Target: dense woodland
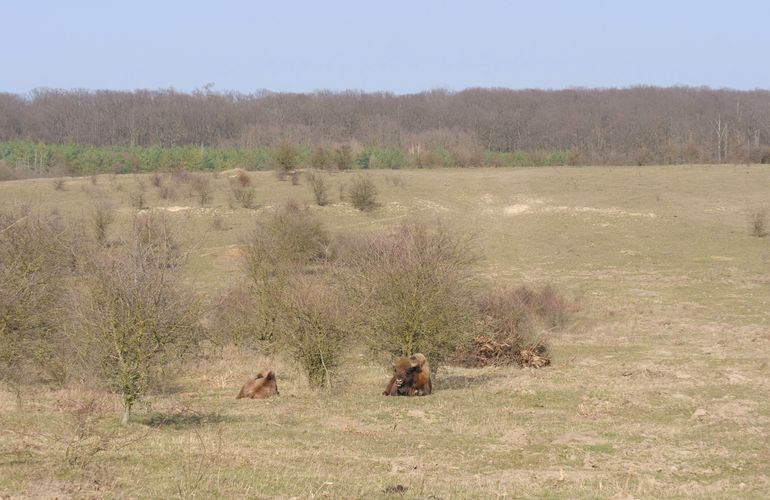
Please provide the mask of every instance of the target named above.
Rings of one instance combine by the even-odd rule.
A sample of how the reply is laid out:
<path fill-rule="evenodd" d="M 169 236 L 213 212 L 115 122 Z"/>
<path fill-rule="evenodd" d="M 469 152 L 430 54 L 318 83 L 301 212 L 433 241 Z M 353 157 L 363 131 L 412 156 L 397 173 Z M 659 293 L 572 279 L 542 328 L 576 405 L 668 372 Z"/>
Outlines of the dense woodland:
<path fill-rule="evenodd" d="M 306 151 L 305 160 L 310 161 L 312 151 L 320 147 L 350 148 L 353 158 L 366 148 L 386 148 L 396 152 L 396 159 L 379 166 L 449 166 L 547 164 L 642 164 L 770 162 L 770 90 L 743 91 L 680 87 L 669 88 L 635 87 L 619 89 L 518 90 L 498 89 L 471 89 L 455 92 L 436 90 L 407 95 L 350 91 L 303 94 L 260 92 L 251 94 L 213 92 L 209 87 L 190 93 L 166 90 L 107 91 L 37 89 L 28 95 L 0 94 L 0 141 L 53 145 L 78 145 L 134 151 L 149 148 L 193 147 L 238 151 L 269 150 L 284 142 Z M 268 162 L 250 157 L 248 166 L 259 168 Z M 10 164 L 8 150 L 3 157 Z"/>

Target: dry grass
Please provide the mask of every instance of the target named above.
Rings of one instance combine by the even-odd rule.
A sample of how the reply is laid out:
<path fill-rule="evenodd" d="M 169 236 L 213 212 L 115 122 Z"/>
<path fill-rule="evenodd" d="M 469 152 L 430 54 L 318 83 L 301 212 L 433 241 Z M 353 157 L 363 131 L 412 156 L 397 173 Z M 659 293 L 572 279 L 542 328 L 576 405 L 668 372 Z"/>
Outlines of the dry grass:
<path fill-rule="evenodd" d="M 213 351 L 183 366 L 176 386 L 150 396 L 116 446 L 98 452 L 86 466 L 70 465 L 52 435 L 72 436 L 73 417 L 56 402 L 71 388 L 38 390 L 21 411 L 10 392 L 0 392 L 0 493 L 17 497 L 157 497 L 186 496 L 321 497 L 489 498 L 498 496 L 566 498 L 663 497 L 763 498 L 769 490 L 770 391 L 767 241 L 747 234 L 745 207 L 765 204 L 770 167 L 667 167 L 435 170 L 399 171 L 405 186 L 396 186 L 375 172 L 381 209 L 362 214 L 345 203 L 311 208 L 331 231 L 354 227 L 364 230 L 396 225 L 408 216 L 443 220 L 456 231 L 477 233 L 486 258 L 481 270 L 491 282 L 513 285 L 551 283 L 583 306 L 567 331 L 551 335 L 552 366 L 537 370 L 510 367 L 448 368 L 436 374 L 434 395 L 422 398 L 386 398 L 379 396 L 389 377 L 387 366 L 354 346 L 344 353 L 348 376 L 329 393 L 312 390 L 296 362 L 255 352 L 249 346 Z M 238 241 L 290 197 L 313 206 L 313 193 L 280 182 L 267 173 L 252 173 L 260 209 L 228 208 L 229 183 L 212 181 L 213 200 L 210 206 L 171 211 L 154 190 L 146 191 L 146 205 L 153 211 L 164 210 L 182 234 L 200 242 L 184 268 L 190 288 L 209 294 L 240 273 Z M 0 206 L 31 199 L 40 209 L 77 217 L 93 202 L 78 186 L 89 179 L 67 179 L 67 191 L 51 190 L 50 179 L 0 182 Z M 235 401 L 235 395 L 249 373 L 275 368 L 281 396 L 265 401 Z M 123 232 L 131 225 L 130 193 L 135 179 L 122 176 L 103 184 L 116 206 L 112 231 Z M 90 421 L 98 432 L 114 432 L 119 401 L 109 396 Z M 226 220 L 229 231 L 210 231 L 217 213 Z M 336 173 L 337 184 L 349 183 L 354 174 Z"/>

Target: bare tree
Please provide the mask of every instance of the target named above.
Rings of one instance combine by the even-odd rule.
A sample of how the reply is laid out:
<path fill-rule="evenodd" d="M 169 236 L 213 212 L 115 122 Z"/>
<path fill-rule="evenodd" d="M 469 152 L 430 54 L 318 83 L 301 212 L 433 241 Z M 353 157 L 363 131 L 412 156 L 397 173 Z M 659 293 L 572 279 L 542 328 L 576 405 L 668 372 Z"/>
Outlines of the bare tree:
<path fill-rule="evenodd" d="M 98 367 L 101 378 L 113 389 L 121 395 L 123 406 L 122 424 L 127 425 L 133 405 L 146 393 L 154 372 L 165 363 L 187 353 L 197 338 L 199 311 L 197 302 L 180 281 L 178 251 L 163 219 L 149 219 L 136 221 L 134 235 L 122 245 L 111 248 L 100 248 L 91 256 L 83 284 L 75 298 L 73 307 L 81 333 L 85 334 L 85 342 L 72 339 L 83 347 L 80 351 L 84 361 Z"/>

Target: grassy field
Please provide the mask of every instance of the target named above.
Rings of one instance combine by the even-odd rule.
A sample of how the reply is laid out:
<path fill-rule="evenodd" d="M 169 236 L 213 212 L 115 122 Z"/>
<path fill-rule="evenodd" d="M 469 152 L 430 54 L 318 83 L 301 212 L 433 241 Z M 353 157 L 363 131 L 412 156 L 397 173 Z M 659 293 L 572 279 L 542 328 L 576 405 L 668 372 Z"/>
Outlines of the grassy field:
<path fill-rule="evenodd" d="M 192 360 L 177 383 L 145 400 L 127 429 L 118 428 L 119 399 L 76 387 L 35 389 L 19 410 L 11 392 L 0 392 L 0 495 L 19 497 L 168 497 L 491 498 L 770 497 L 770 239 L 750 235 L 749 214 L 770 205 L 770 168 L 763 166 L 683 166 L 663 167 L 473 169 L 378 171 L 369 173 L 379 189 L 379 209 L 362 214 L 340 199 L 338 185 L 349 184 L 357 172 L 330 174 L 332 205 L 316 208 L 305 180 L 296 186 L 268 172 L 250 173 L 257 208 L 238 208 L 229 191 L 232 172 L 211 176 L 211 201 L 202 208 L 187 184 L 169 177 L 162 182 L 173 186 L 177 196 L 162 200 L 149 175 L 66 179 L 58 190 L 50 178 L 0 183 L 0 208 L 22 202 L 82 219 L 85 229 L 95 202 L 113 202 L 119 215 L 113 231 L 130 222 L 137 193 L 143 192 L 149 210 L 163 211 L 174 220 L 192 252 L 186 271 L 190 285 L 201 292 L 215 291 L 240 273 L 238 243 L 257 220 L 291 199 L 312 206 L 331 230 L 379 228 L 408 218 L 439 219 L 459 232 L 474 232 L 485 257 L 478 271 L 500 283 L 537 285 L 553 283 L 582 307 L 566 330 L 551 334 L 554 364 L 544 369 L 448 367 L 435 375 L 433 396 L 421 398 L 387 398 L 380 396 L 389 376 L 387 367 L 367 360 L 361 348 L 348 353 L 349 376 L 329 392 L 311 391 L 297 366 L 282 357 L 263 358 L 231 348 Z M 247 374 L 269 367 L 276 369 L 281 396 L 264 402 L 234 399 Z M 95 400 L 97 418 L 87 432 L 78 426 L 73 404 Z"/>

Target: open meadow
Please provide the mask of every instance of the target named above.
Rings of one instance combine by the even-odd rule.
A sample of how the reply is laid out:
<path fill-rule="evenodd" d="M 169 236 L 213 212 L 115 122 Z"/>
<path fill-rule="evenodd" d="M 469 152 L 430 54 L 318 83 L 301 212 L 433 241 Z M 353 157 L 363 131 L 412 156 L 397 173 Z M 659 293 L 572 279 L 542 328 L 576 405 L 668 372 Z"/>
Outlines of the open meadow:
<path fill-rule="evenodd" d="M 187 360 L 168 383 L 139 401 L 128 427 L 119 426 L 120 398 L 73 383 L 26 386 L 21 406 L 12 391 L 0 390 L 0 496 L 20 497 L 429 498 L 661 498 L 666 497 L 767 498 L 770 490 L 770 238 L 752 235 L 751 217 L 770 207 L 770 170 L 767 165 L 694 166 L 491 168 L 323 172 L 330 201 L 317 207 L 306 176 L 280 181 L 274 172 L 247 172 L 250 194 L 236 191 L 236 171 L 198 174 L 198 183 L 169 174 L 116 175 L 0 182 L 0 211 L 25 203 L 44 213 L 55 212 L 91 232 L 94 206 L 110 205 L 115 217 L 107 238 L 128 228 L 137 211 L 165 214 L 188 253 L 183 269 L 185 286 L 202 296 L 217 293 L 243 273 L 241 242 L 257 222 L 292 200 L 312 211 L 330 232 L 378 230 L 410 220 L 439 221 L 456 234 L 471 235 L 482 256 L 474 271 L 491 283 L 539 287 L 549 283 L 579 306 L 565 327 L 548 333 L 553 363 L 544 368 L 442 366 L 434 376 L 434 393 L 428 397 L 400 398 L 381 396 L 391 373 L 387 360 L 358 345 L 346 345 L 341 374 L 329 390 L 314 389 L 290 356 L 229 345 L 211 348 Z M 280 396 L 265 400 L 234 399 L 247 375 L 266 368 L 275 369 Z M 361 175 L 369 176 L 377 188 L 378 208 L 360 212 L 339 197 Z M 83 404 L 88 401 L 88 426 L 82 423 Z"/>

